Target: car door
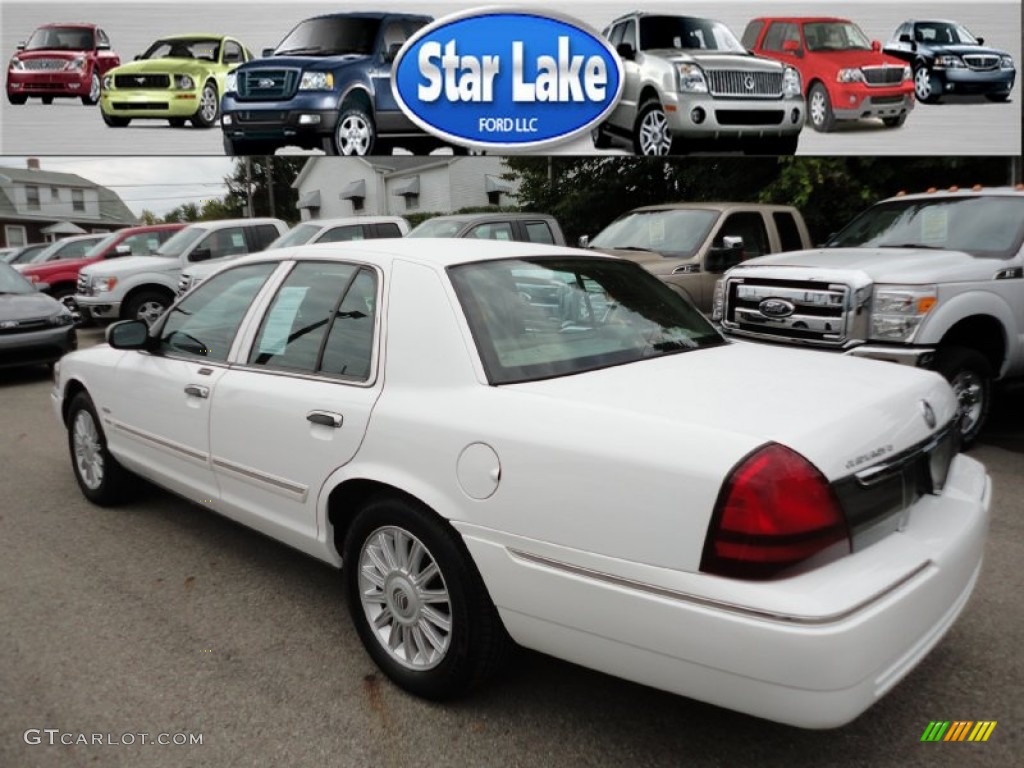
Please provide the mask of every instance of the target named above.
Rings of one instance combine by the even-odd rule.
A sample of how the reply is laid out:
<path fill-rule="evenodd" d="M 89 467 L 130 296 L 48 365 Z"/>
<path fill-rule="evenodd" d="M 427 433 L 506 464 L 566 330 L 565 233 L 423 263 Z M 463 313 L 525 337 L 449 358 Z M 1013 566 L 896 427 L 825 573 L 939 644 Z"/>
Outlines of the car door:
<path fill-rule="evenodd" d="M 164 320 L 153 330 L 158 339 L 154 351 L 126 352 L 117 365 L 118 397 L 104 406 L 104 419 L 112 427 L 107 435 L 115 452 L 124 455 L 129 464 L 140 466 L 147 476 L 196 501 L 212 501 L 219 495 L 209 457 L 209 422 L 211 398 L 227 369 L 228 350 L 252 302 L 276 264 L 245 265 L 212 277 L 167 313 Z"/>
<path fill-rule="evenodd" d="M 380 42 L 374 57 L 370 75 L 373 83 L 375 116 L 379 131 L 383 132 L 418 131 L 412 122 L 399 107 L 391 86 L 393 59 L 391 55 L 394 45 L 403 45 L 412 33 L 410 22 L 398 19 L 386 19 L 383 23 L 383 28 L 379 38 Z"/>
<path fill-rule="evenodd" d="M 281 284 L 253 334 L 253 340 L 238 362 L 219 380 L 210 425 L 212 464 L 219 483 L 224 511 L 247 524 L 295 544 L 317 537 L 318 494 L 329 474 L 352 459 L 363 439 L 372 409 L 380 393 L 382 378 L 376 371 L 380 280 L 376 270 L 355 264 L 313 260 L 297 263 Z"/>
<path fill-rule="evenodd" d="M 636 19 L 630 19 L 614 26 L 609 40 L 614 49 L 621 44 L 627 44 L 633 47 L 634 58 L 622 58 L 623 70 L 623 88 L 621 97 L 608 122 L 623 129 L 632 130 L 637 115 L 639 97 L 641 89 L 641 70 L 639 62 L 644 55 L 639 49 Z"/>
<path fill-rule="evenodd" d="M 699 274 L 700 292 L 693 298 L 699 302 L 699 309 L 708 310 L 712 306 L 715 283 L 723 276 L 724 268 L 712 267 L 709 263 L 715 249 L 725 249 L 725 237 L 738 237 L 743 239 L 742 249 L 737 253 L 723 253 L 722 258 L 728 259 L 725 268 L 746 260 L 770 253 L 770 241 L 764 219 L 760 211 L 733 211 L 720 219 L 719 226 L 712 239 L 711 249 L 705 255 L 704 267 Z"/>

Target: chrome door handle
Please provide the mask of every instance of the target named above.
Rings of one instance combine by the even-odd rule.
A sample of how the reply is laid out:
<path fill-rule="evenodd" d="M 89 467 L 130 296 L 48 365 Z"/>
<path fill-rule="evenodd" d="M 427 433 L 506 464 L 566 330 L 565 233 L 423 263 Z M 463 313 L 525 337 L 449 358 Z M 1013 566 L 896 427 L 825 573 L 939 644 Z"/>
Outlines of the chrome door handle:
<path fill-rule="evenodd" d="M 208 398 L 209 394 L 209 387 L 195 384 L 189 384 L 184 388 L 184 392 L 188 395 L 203 398 Z"/>
<path fill-rule="evenodd" d="M 332 412 L 322 411 L 312 411 L 307 414 L 307 419 L 310 423 L 336 428 L 340 428 L 343 422 L 343 418 L 341 414 Z"/>

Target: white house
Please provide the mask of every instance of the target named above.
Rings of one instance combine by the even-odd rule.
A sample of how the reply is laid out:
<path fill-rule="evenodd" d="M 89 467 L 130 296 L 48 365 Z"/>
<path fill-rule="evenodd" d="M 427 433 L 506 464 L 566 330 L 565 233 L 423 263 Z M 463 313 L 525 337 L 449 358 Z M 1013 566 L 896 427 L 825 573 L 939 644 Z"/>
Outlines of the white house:
<path fill-rule="evenodd" d="M 363 214 L 384 215 L 402 215 L 418 212 L 450 212 L 473 206 L 514 204 L 518 183 L 501 178 L 508 171 L 501 158 L 489 156 L 463 157 L 442 156 L 317 157 L 308 160 L 292 185 L 299 193 L 299 206 L 303 219 L 338 217 Z"/>

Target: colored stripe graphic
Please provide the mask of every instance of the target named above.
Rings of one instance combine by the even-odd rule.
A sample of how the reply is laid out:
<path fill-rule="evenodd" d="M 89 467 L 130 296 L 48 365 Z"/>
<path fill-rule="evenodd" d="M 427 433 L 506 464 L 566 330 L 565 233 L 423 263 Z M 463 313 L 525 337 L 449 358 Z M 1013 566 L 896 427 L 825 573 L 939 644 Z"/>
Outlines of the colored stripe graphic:
<path fill-rule="evenodd" d="M 943 741 L 961 741 L 966 735 L 968 729 L 973 723 L 970 721 L 954 721 L 951 728 Z"/>
<path fill-rule="evenodd" d="M 996 721 L 979 721 L 968 739 L 970 741 L 987 741 L 996 725 Z"/>
<path fill-rule="evenodd" d="M 940 741 L 950 725 L 950 721 L 931 721 L 921 737 L 921 741 Z"/>
<path fill-rule="evenodd" d="M 988 741 L 998 721 L 930 721 L 924 731 L 920 739 L 921 742 L 936 742 L 940 741 L 953 742 L 961 742 L 965 741 L 980 742 Z"/>

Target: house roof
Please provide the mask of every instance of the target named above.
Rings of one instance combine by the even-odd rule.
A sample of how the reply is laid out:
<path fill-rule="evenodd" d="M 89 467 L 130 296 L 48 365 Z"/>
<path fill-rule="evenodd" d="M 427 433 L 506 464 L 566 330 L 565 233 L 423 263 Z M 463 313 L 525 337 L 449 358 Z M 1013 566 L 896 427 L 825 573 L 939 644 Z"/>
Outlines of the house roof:
<path fill-rule="evenodd" d="M 0 217 L 8 219 L 12 218 L 51 221 L 58 219 L 128 225 L 138 224 L 137 218 L 115 192 L 75 174 L 34 169 L 0 166 Z M 93 189 L 97 191 L 99 206 L 99 218 L 79 212 L 69 215 L 61 215 L 57 216 L 19 212 L 4 190 L 4 185 L 36 184 L 42 186 L 53 186 L 84 189 Z"/>

